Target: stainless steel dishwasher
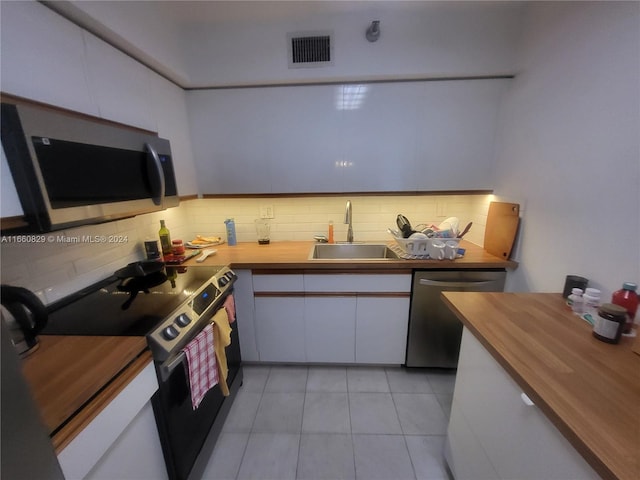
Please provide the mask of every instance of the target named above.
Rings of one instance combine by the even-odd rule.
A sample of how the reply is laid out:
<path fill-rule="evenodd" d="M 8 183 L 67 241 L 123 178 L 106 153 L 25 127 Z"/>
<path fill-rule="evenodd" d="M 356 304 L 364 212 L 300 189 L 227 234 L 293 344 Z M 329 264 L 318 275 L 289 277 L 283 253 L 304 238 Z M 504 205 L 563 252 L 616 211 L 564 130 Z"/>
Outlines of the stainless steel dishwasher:
<path fill-rule="evenodd" d="M 454 314 L 444 303 L 441 297 L 442 291 L 503 291 L 506 275 L 505 270 L 426 270 L 424 271 L 414 271 L 409 322 L 406 367 L 430 367 L 453 368 L 457 367 L 462 331 L 462 324 Z"/>

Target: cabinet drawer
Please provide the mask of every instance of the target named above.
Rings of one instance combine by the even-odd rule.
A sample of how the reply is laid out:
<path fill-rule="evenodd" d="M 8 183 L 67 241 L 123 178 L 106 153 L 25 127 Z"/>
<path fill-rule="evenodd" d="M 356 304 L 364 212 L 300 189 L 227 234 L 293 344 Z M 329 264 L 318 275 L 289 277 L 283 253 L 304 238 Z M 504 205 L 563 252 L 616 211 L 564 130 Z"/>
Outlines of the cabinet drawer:
<path fill-rule="evenodd" d="M 300 292 L 304 291 L 304 283 L 302 274 L 253 274 L 253 292 Z"/>
<path fill-rule="evenodd" d="M 356 274 L 347 273 L 343 274 L 304 274 L 304 290 L 307 292 L 361 292 L 366 293 L 389 292 L 403 292 L 407 293 L 411 291 L 411 275 L 407 274 Z"/>

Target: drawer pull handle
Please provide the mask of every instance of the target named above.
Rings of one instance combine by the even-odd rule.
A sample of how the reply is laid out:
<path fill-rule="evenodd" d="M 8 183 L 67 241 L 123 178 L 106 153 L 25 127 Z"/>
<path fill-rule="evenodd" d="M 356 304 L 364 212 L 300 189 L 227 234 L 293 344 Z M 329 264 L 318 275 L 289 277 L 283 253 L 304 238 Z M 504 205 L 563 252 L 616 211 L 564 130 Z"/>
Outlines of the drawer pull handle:
<path fill-rule="evenodd" d="M 524 393 L 521 393 L 520 397 L 524 404 L 528 406 L 535 406 L 534 402 Z"/>

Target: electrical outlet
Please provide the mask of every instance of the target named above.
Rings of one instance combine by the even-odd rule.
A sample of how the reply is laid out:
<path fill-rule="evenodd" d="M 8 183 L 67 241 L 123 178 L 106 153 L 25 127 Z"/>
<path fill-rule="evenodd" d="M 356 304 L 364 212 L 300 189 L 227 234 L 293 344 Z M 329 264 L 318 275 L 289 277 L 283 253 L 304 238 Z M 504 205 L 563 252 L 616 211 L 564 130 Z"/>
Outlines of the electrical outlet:
<path fill-rule="evenodd" d="M 274 212 L 273 205 L 261 205 L 260 208 L 260 218 L 265 219 L 273 219 L 274 217 Z"/>
<path fill-rule="evenodd" d="M 436 215 L 439 217 L 445 217 L 447 216 L 446 211 L 447 211 L 447 207 L 446 203 L 442 202 L 437 202 L 436 205 Z"/>

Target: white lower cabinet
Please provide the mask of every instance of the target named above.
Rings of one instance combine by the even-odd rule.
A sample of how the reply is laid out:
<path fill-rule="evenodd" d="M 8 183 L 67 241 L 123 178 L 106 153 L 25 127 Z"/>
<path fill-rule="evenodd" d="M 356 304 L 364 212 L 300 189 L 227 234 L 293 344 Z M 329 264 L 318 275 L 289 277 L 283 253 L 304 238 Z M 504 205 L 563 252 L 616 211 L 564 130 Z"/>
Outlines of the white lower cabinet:
<path fill-rule="evenodd" d="M 356 363 L 387 364 L 401 364 L 405 363 L 409 309 L 410 301 L 409 297 L 359 296 L 357 300 L 355 357 Z"/>
<path fill-rule="evenodd" d="M 407 274 L 253 274 L 254 309 L 253 314 L 255 345 L 258 360 L 266 362 L 284 362 L 394 364 L 403 364 L 405 359 L 410 297 L 411 275 Z M 239 314 L 239 322 L 251 323 Z M 250 345 L 247 349 L 251 356 L 253 351 Z"/>
<path fill-rule="evenodd" d="M 258 296 L 254 298 L 255 306 L 256 340 L 260 361 L 273 362 L 306 362 L 305 350 L 304 297 L 270 296 Z"/>
<path fill-rule="evenodd" d="M 349 363 L 355 363 L 356 321 L 356 297 L 311 297 L 307 296 L 304 300 L 305 306 L 304 322 L 305 326 L 305 342 L 306 358 L 308 362 Z"/>
<path fill-rule="evenodd" d="M 150 400 L 159 387 L 153 363 L 149 363 L 58 455 L 58 460 L 66 480 L 93 479 L 139 479 L 152 478 L 160 480 L 168 477 Z"/>
<path fill-rule="evenodd" d="M 148 479 L 161 480 L 169 477 L 165 465 L 152 406 L 151 402 L 147 402 L 138 414 L 99 461 L 86 476 L 84 480 L 105 480 L 122 479 L 139 480 Z"/>
<path fill-rule="evenodd" d="M 456 480 L 508 479 L 531 480 L 549 479 L 562 480 L 600 478 L 557 429 L 537 407 L 529 402 L 515 382 L 480 343 L 466 327 L 463 334 L 454 395 L 445 448 L 445 456 Z"/>

